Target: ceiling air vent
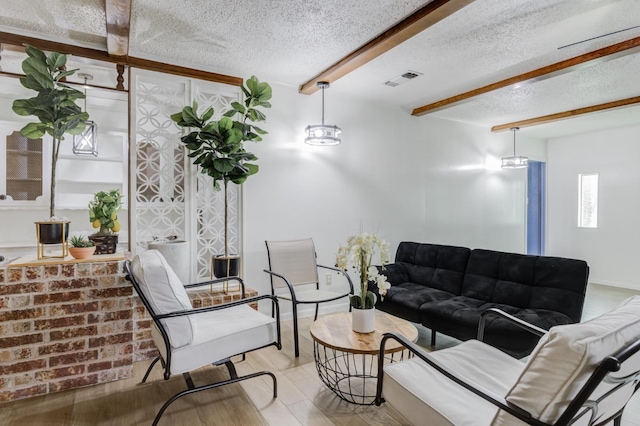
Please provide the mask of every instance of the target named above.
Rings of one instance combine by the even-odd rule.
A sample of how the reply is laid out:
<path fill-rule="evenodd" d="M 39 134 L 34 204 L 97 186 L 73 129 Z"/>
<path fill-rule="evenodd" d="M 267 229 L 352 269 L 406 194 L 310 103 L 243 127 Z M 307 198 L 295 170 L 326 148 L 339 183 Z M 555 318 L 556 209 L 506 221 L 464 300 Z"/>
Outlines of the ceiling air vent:
<path fill-rule="evenodd" d="M 395 87 L 402 84 L 407 82 L 423 74 L 418 72 L 410 70 L 385 82 L 384 84 L 391 87 Z"/>

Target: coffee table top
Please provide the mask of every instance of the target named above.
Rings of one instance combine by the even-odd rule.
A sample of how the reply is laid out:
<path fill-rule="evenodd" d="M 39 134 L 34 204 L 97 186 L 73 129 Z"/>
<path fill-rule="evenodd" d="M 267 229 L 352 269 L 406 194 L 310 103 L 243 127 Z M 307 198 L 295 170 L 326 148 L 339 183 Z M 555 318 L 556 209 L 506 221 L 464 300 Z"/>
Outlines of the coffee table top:
<path fill-rule="evenodd" d="M 375 324 L 376 330 L 371 333 L 357 333 L 352 330 L 351 312 L 333 314 L 321 317 L 312 323 L 310 330 L 312 338 L 323 346 L 348 353 L 378 355 L 381 341 L 384 333 L 391 332 L 401 334 L 413 342 L 417 340 L 418 332 L 415 326 L 406 320 L 392 316 L 376 310 Z M 385 353 L 401 351 L 404 347 L 391 338 L 385 345 Z"/>

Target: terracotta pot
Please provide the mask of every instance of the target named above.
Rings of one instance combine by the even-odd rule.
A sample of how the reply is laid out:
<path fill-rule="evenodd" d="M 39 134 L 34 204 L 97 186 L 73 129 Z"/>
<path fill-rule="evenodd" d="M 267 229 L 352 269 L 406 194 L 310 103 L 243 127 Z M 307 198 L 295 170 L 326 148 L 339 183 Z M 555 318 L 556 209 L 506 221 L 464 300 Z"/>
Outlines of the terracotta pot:
<path fill-rule="evenodd" d="M 94 254 L 96 250 L 96 246 L 91 246 L 93 247 L 69 247 L 69 252 L 73 258 L 78 259 L 85 259 L 90 257 Z"/>
<path fill-rule="evenodd" d="M 238 276 L 239 274 L 240 256 L 230 256 L 226 257 L 222 256 L 216 256 L 213 260 L 213 270 L 215 278 L 222 278 L 234 276 Z"/>
<path fill-rule="evenodd" d="M 352 327 L 353 331 L 360 333 L 370 333 L 375 331 L 375 308 L 369 309 L 360 309 L 352 308 Z"/>

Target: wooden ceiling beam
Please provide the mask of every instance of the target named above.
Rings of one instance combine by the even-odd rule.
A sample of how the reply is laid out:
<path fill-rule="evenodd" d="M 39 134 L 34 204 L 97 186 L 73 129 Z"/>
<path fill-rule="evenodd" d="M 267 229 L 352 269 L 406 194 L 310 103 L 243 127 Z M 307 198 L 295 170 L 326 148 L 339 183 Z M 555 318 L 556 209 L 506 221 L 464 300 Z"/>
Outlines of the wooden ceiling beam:
<path fill-rule="evenodd" d="M 494 83 L 420 107 L 415 108 L 412 113 L 413 116 L 420 116 L 428 113 L 433 112 L 465 102 L 474 97 L 499 89 L 513 85 L 538 81 L 576 70 L 582 67 L 615 59 L 624 56 L 640 52 L 640 36 L 632 39 L 625 41 L 578 56 L 531 71 Z"/>
<path fill-rule="evenodd" d="M 75 56 L 82 57 L 105 62 L 119 64 L 154 71 L 227 84 L 237 86 L 243 85 L 243 78 L 215 73 L 139 58 L 129 56 L 125 57 L 119 57 L 111 56 L 105 51 L 77 46 L 4 32 L 0 32 L 0 43 L 19 46 L 24 44 L 28 44 L 46 51 L 54 51 Z"/>
<path fill-rule="evenodd" d="M 475 0 L 434 0 L 383 33 L 338 61 L 308 81 L 302 84 L 299 89 L 300 93 L 309 95 L 317 91 L 317 82 L 324 81 L 333 82 L 353 71 L 412 37 L 473 2 Z"/>
<path fill-rule="evenodd" d="M 128 56 L 129 50 L 130 19 L 131 13 L 131 4 L 132 0 L 105 0 L 106 23 L 107 43 L 107 51 L 109 55 L 119 57 Z"/>
<path fill-rule="evenodd" d="M 493 132 L 499 132 L 508 130 L 514 127 L 518 127 L 521 128 L 544 124 L 555 121 L 572 118 L 580 115 L 602 111 L 630 106 L 640 103 L 640 96 L 633 97 L 586 107 L 543 116 L 514 122 L 495 126 L 490 130 Z"/>

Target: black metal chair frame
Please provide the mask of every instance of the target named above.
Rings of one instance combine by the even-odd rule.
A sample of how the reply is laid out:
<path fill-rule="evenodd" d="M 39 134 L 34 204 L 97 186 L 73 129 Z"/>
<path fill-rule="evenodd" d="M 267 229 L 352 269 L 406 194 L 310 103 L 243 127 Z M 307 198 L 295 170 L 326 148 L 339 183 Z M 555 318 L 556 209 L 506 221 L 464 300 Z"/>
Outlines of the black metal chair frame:
<path fill-rule="evenodd" d="M 246 298 L 244 282 L 240 277 L 229 277 L 198 283 L 184 285 L 185 289 L 193 288 L 231 280 L 238 281 L 241 288 L 241 294 L 242 300 L 206 307 L 172 312 L 158 315 L 150 305 L 140 288 L 131 270 L 131 261 L 125 261 L 126 279 L 131 282 L 134 288 L 157 327 L 163 339 L 165 346 L 166 360 L 159 354 L 151 363 L 142 380 L 142 384 L 146 381 L 156 363 L 160 361 L 164 369 L 164 379 L 168 380 L 171 376 L 171 348 L 169 338 L 164 326 L 160 321 L 161 319 L 192 315 L 220 310 L 245 304 L 256 303 L 261 300 L 268 299 L 272 300 L 272 308 L 276 313 L 277 342 L 253 349 L 251 351 L 274 345 L 279 349 L 282 349 L 279 307 L 277 298 L 271 295 L 265 295 Z M 152 425 L 156 425 L 167 408 L 179 398 L 197 392 L 211 389 L 264 375 L 271 376 L 273 383 L 273 397 L 277 398 L 277 381 L 275 375 L 267 370 L 242 376 L 238 376 L 234 365 L 230 358 L 212 361 L 212 366 L 226 365 L 231 379 L 199 386 L 195 386 L 189 372 L 182 373 L 188 388 L 176 394 L 166 401 L 157 414 Z M 242 355 L 244 360 L 245 353 L 232 355 Z"/>
<path fill-rule="evenodd" d="M 581 417 L 590 412 L 591 416 L 589 425 L 596 426 L 603 426 L 614 420 L 614 426 L 620 426 L 624 408 L 612 416 L 604 420 L 594 421 L 598 411 L 598 404 L 628 383 L 635 382 L 634 394 L 640 386 L 640 370 L 619 379 L 610 375 L 620 370 L 624 362 L 640 350 L 640 341 L 635 342 L 622 349 L 612 356 L 607 357 L 601 362 L 574 399 L 554 424 L 548 424 L 532 418 L 531 414 L 486 389 L 480 388 L 468 383 L 464 379 L 432 357 L 418 346 L 401 335 L 392 333 L 385 333 L 381 341 L 378 371 L 378 378 L 376 398 L 376 405 L 380 405 L 384 400 L 382 393 L 383 380 L 384 350 L 386 341 L 390 339 L 396 340 L 404 346 L 414 355 L 428 364 L 436 370 L 462 387 L 512 415 L 527 424 L 534 426 L 567 426 L 572 424 L 577 415 Z M 539 336 L 544 335 L 547 331 L 524 321 L 496 308 L 492 308 L 482 313 L 478 331 L 478 340 L 482 341 L 484 326 L 487 316 L 492 315 L 498 315 Z M 595 401 L 588 399 L 602 381 L 618 385 Z"/>
<path fill-rule="evenodd" d="M 349 284 L 350 290 L 348 293 L 338 295 L 335 297 L 318 301 L 298 301 L 295 294 L 294 285 L 283 275 L 270 270 L 265 269 L 264 271 L 270 275 L 271 289 L 271 295 L 277 297 L 273 284 L 273 276 L 280 278 L 286 283 L 291 296 L 293 323 L 294 347 L 295 357 L 299 357 L 298 317 L 297 312 L 297 304 L 316 304 L 315 311 L 314 321 L 318 318 L 319 303 L 324 303 L 340 299 L 354 294 L 354 289 L 352 281 L 348 273 L 338 268 L 322 265 L 316 263 L 317 268 L 321 268 L 337 272 L 342 274 L 346 277 Z M 267 244 L 267 250 L 269 265 L 271 268 L 271 260 L 269 250 Z M 315 281 L 316 289 L 319 290 L 319 281 Z M 349 303 L 349 312 L 351 312 L 351 306 Z M 275 314 L 272 308 L 272 316 Z"/>

